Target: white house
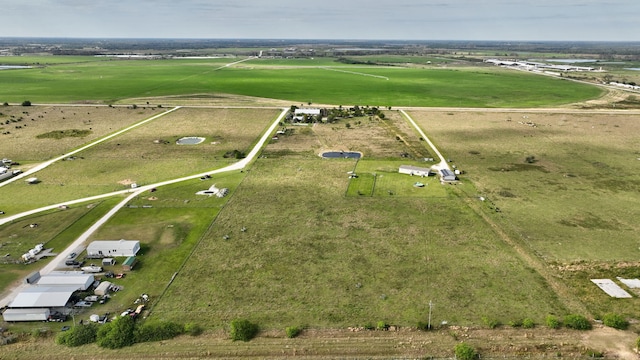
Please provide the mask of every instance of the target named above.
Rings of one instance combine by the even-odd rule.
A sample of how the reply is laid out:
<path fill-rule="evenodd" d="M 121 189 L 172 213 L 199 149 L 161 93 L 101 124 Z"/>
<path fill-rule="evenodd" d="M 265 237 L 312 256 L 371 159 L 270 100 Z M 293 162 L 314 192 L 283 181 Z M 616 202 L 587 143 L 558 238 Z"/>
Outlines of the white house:
<path fill-rule="evenodd" d="M 98 241 L 94 241 L 89 244 L 86 250 L 88 256 L 103 257 L 122 257 L 135 256 L 140 249 L 140 242 L 136 240 L 116 240 L 112 241 L 106 240 L 102 240 Z"/>
<path fill-rule="evenodd" d="M 408 165 L 401 165 L 399 168 L 399 173 L 404 174 L 422 176 L 430 176 L 432 173 L 430 168 L 425 168 Z"/>

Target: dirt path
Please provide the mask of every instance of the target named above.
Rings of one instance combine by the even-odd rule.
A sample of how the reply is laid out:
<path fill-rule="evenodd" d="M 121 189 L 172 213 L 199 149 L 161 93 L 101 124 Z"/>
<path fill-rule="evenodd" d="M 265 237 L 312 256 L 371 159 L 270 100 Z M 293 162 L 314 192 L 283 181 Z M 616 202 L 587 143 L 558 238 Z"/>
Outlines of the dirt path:
<path fill-rule="evenodd" d="M 640 356 L 635 352 L 634 347 L 636 341 L 637 335 L 628 331 L 622 331 L 607 327 L 599 326 L 585 333 L 582 338 L 582 341 L 585 347 L 600 351 L 604 351 L 604 357 L 609 358 L 636 360 L 640 358 Z"/>

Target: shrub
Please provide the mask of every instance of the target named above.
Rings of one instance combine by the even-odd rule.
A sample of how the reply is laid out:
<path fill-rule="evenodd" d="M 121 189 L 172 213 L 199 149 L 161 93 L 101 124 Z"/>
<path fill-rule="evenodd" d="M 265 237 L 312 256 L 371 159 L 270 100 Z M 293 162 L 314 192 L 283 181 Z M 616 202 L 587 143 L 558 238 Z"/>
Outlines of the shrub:
<path fill-rule="evenodd" d="M 285 330 L 287 338 L 294 338 L 298 336 L 301 332 L 301 329 L 295 326 L 288 326 L 290 327 L 286 327 Z"/>
<path fill-rule="evenodd" d="M 591 324 L 584 316 L 575 314 L 569 314 L 564 317 L 564 325 L 568 328 L 579 330 L 588 330 L 592 328 Z"/>
<path fill-rule="evenodd" d="M 522 327 L 525 328 L 530 329 L 535 327 L 535 322 L 530 318 L 525 318 L 522 322 Z"/>
<path fill-rule="evenodd" d="M 384 321 L 378 321 L 376 326 L 377 330 L 387 330 L 388 328 L 388 324 Z"/>
<path fill-rule="evenodd" d="M 454 350 L 456 359 L 463 360 L 471 360 L 477 358 L 477 354 L 474 348 L 466 343 L 462 342 L 456 345 Z"/>
<path fill-rule="evenodd" d="M 184 326 L 168 321 L 161 321 L 157 322 L 146 322 L 135 329 L 135 342 L 138 343 L 143 342 L 158 341 L 170 339 L 182 334 L 184 330 Z"/>
<path fill-rule="evenodd" d="M 184 329 L 183 332 L 192 336 L 197 336 L 201 334 L 202 334 L 203 330 L 201 326 L 195 323 L 188 323 L 184 325 Z"/>
<path fill-rule="evenodd" d="M 428 323 L 427 322 L 419 321 L 417 324 L 417 329 L 423 331 L 428 331 L 429 329 Z"/>
<path fill-rule="evenodd" d="M 128 315 L 117 319 L 110 323 L 103 324 L 98 330 L 96 342 L 101 347 L 115 349 L 133 345 L 135 342 L 134 332 L 135 326 L 134 319 Z"/>
<path fill-rule="evenodd" d="M 556 316 L 552 315 L 548 315 L 545 320 L 545 322 L 546 326 L 552 329 L 556 329 L 560 328 L 561 324 L 559 320 Z"/>
<path fill-rule="evenodd" d="M 617 329 L 624 330 L 628 328 L 629 324 L 629 322 L 622 316 L 618 314 L 610 313 L 604 315 L 603 320 L 604 325 L 610 327 Z"/>
<path fill-rule="evenodd" d="M 56 339 L 56 343 L 61 345 L 65 345 L 70 347 L 74 347 L 83 345 L 95 342 L 97 337 L 98 327 L 94 324 L 88 324 L 86 325 L 74 326 L 68 331 L 59 333 Z"/>
<path fill-rule="evenodd" d="M 231 339 L 234 341 L 240 340 L 243 341 L 248 341 L 255 337 L 259 331 L 259 327 L 245 319 L 235 319 L 230 323 L 231 329 Z"/>
<path fill-rule="evenodd" d="M 509 325 L 512 327 L 521 327 L 523 325 L 523 321 L 520 319 L 517 319 L 509 321 Z"/>
<path fill-rule="evenodd" d="M 498 328 L 496 327 L 500 326 L 500 322 L 496 319 L 485 317 L 482 318 L 482 319 L 486 326 L 490 328 L 491 329 Z"/>
<path fill-rule="evenodd" d="M 30 101 L 28 100 L 24 100 L 26 101 L 23 101 L 21 105 L 24 106 L 30 106 L 32 105 Z"/>
<path fill-rule="evenodd" d="M 640 337 L 636 339 L 636 348 L 639 349 L 640 349 Z"/>

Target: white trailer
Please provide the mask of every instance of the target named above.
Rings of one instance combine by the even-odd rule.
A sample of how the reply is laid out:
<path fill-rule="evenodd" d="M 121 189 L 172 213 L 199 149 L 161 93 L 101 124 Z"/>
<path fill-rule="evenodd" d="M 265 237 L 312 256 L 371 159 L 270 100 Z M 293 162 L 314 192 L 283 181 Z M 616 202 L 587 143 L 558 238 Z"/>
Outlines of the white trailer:
<path fill-rule="evenodd" d="M 37 321 L 47 321 L 50 315 L 50 310 L 47 308 L 34 308 L 32 309 L 8 309 L 4 311 L 3 315 L 4 321 L 8 322 Z"/>

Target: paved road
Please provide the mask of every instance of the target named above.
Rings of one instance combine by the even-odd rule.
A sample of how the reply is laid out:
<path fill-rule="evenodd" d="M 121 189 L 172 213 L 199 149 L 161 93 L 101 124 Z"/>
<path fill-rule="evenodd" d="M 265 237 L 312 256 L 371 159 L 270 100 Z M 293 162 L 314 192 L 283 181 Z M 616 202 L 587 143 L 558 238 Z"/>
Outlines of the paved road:
<path fill-rule="evenodd" d="M 85 202 L 100 198 L 111 196 L 124 193 L 132 193 L 118 204 L 88 229 L 64 250 L 62 251 L 44 267 L 39 271 L 42 275 L 47 274 L 59 267 L 63 264 L 69 254 L 80 248 L 87 239 L 130 201 L 141 194 L 155 188 L 184 181 L 200 178 L 206 175 L 212 175 L 225 172 L 242 170 L 253 161 L 262 149 L 264 145 L 271 137 L 289 109 L 284 109 L 281 113 L 265 132 L 258 142 L 245 158 L 235 163 L 222 168 L 197 174 L 147 185 L 131 190 L 120 191 L 66 202 L 62 204 L 57 204 L 33 210 L 12 216 L 12 220 L 30 214 L 58 207 L 58 206 Z M 26 285 L 23 284 L 13 289 L 6 297 L 0 299 L 0 307 L 7 306 Z M 2 219 L 0 225 L 6 223 L 8 219 Z"/>

